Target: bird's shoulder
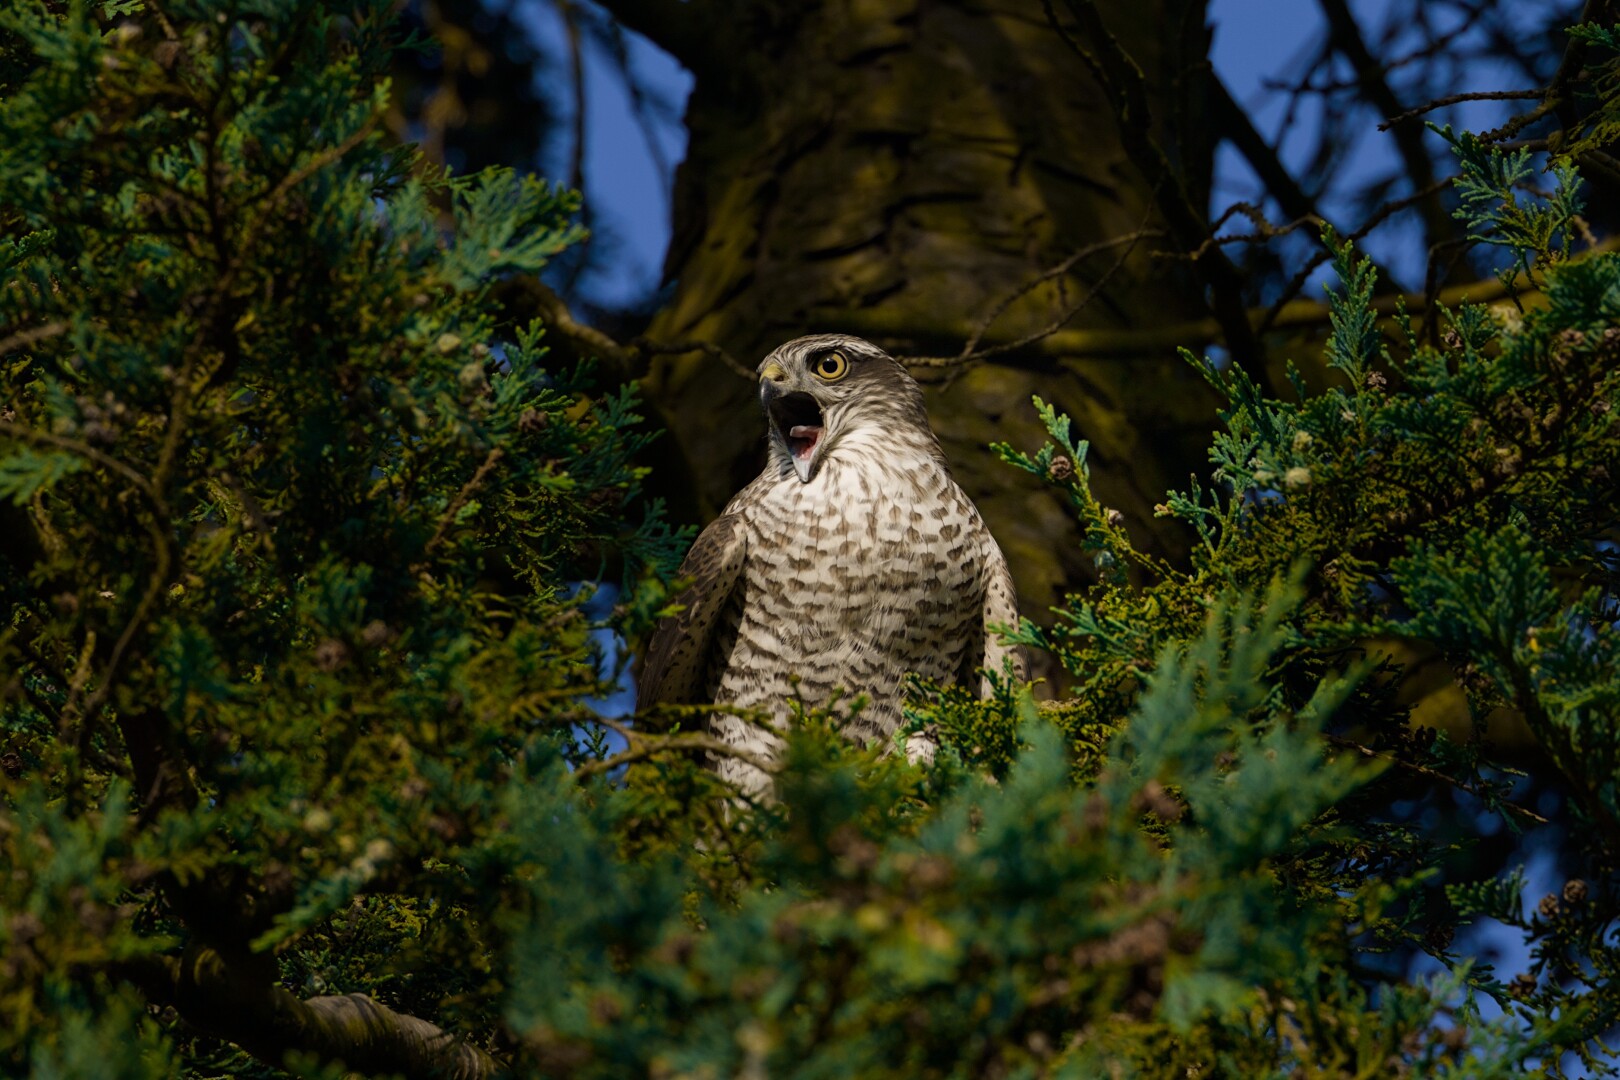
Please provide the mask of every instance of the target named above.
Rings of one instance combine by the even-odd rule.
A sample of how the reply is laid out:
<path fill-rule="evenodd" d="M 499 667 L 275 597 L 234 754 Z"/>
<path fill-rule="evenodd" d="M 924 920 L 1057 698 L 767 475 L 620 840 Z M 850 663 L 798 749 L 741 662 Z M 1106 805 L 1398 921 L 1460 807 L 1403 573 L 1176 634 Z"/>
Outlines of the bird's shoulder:
<path fill-rule="evenodd" d="M 680 576 L 695 579 L 695 585 L 703 585 L 707 578 L 743 557 L 747 541 L 747 516 L 745 508 L 734 508 L 729 505 L 723 513 L 700 531 L 680 567 Z"/>
<path fill-rule="evenodd" d="M 638 708 L 663 702 L 678 703 L 694 701 L 701 675 L 720 615 L 733 596 L 746 558 L 748 530 L 743 514 L 726 512 L 702 530 L 680 566 L 679 575 L 691 582 L 678 598 L 682 609 L 663 620 L 652 636 L 638 681 Z"/>

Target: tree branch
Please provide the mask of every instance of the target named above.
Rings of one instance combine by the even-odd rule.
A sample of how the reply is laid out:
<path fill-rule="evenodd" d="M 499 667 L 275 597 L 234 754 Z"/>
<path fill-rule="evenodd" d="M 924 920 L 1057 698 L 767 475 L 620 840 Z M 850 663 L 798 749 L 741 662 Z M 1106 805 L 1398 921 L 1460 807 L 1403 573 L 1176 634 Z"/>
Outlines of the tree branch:
<path fill-rule="evenodd" d="M 1541 98 L 1544 92 L 1541 88 L 1515 91 L 1493 91 L 1457 93 L 1440 97 L 1410 109 L 1377 125 L 1379 131 L 1386 131 L 1403 122 L 1423 115 L 1429 112 L 1456 104 L 1475 101 L 1530 100 Z"/>
<path fill-rule="evenodd" d="M 1180 176 L 1153 135 L 1145 78 L 1138 66 L 1103 23 L 1094 0 L 1064 0 L 1084 35 L 1097 48 L 1095 55 L 1060 24 L 1049 0 L 1043 0 L 1049 22 L 1091 71 L 1111 102 L 1125 152 L 1139 172 L 1155 185 L 1156 201 L 1176 242 L 1189 252 L 1200 248 L 1210 234 L 1207 219 L 1185 188 Z M 1234 360 L 1263 385 L 1269 385 L 1262 345 L 1250 322 L 1243 302 L 1241 277 L 1219 246 L 1204 249 L 1194 263 L 1210 289 L 1210 306 Z"/>
<path fill-rule="evenodd" d="M 1566 132 L 1576 126 L 1573 97 L 1567 91 L 1580 75 L 1584 67 L 1588 43 L 1581 38 L 1571 37 L 1557 69 L 1545 93 L 1545 101 L 1557 112 L 1561 126 Z M 1580 20 L 1582 24 L 1604 23 L 1609 20 L 1612 0 L 1586 0 Z"/>
<path fill-rule="evenodd" d="M 1303 190 L 1281 162 L 1274 148 L 1269 145 L 1254 125 L 1248 114 L 1232 97 L 1222 79 L 1212 72 L 1208 76 L 1211 120 L 1218 132 L 1229 140 L 1248 162 L 1287 217 L 1295 219 L 1320 218 L 1314 202 Z"/>
<path fill-rule="evenodd" d="M 1342 749 L 1354 751 L 1363 757 L 1386 761 L 1396 766 L 1433 780 L 1443 782 L 1484 801 L 1488 795 L 1463 780 L 1440 771 L 1403 758 L 1393 753 L 1384 753 L 1348 738 L 1325 733 L 1321 736 L 1327 742 Z M 1501 806 L 1540 825 L 1550 824 L 1549 818 L 1507 799 L 1503 798 L 1497 800 Z"/>
<path fill-rule="evenodd" d="M 1159 230 L 1141 229 L 1125 235 L 1087 246 L 1018 288 L 995 305 L 987 316 L 981 319 L 958 354 L 950 357 L 895 357 L 902 363 L 912 367 L 953 367 L 978 361 L 1018 349 L 1046 338 L 1057 332 L 1093 301 L 1124 264 L 1143 237 L 1163 235 Z M 1061 310 L 1043 328 L 1009 341 L 980 348 L 980 343 L 998 317 L 1018 298 L 1045 281 L 1065 274 L 1080 260 L 1099 251 L 1121 246 L 1125 249 L 1079 300 Z"/>
<path fill-rule="evenodd" d="M 1287 305 L 1292 302 L 1317 268 L 1329 260 L 1331 254 L 1323 247 L 1298 270 L 1281 292 L 1259 323 L 1259 333 L 1265 333 L 1272 329 L 1278 316 Z M 1450 179 L 1437 181 L 1433 187 L 1384 204 L 1357 229 L 1344 237 L 1351 243 L 1359 241 L 1395 213 L 1405 210 L 1430 194 L 1451 183 Z M 1387 281 L 1389 276 L 1381 274 Z"/>
<path fill-rule="evenodd" d="M 770 759 L 750 752 L 703 733 L 679 733 L 669 735 L 641 734 L 629 748 L 607 758 L 583 762 L 574 769 L 574 776 L 579 779 L 609 773 L 620 767 L 672 753 L 685 754 L 706 754 L 737 759 L 767 774 L 778 772 L 778 766 Z M 618 728 L 620 734 L 628 735 L 630 728 Z"/>
<path fill-rule="evenodd" d="M 505 1071 L 490 1055 L 428 1022 L 394 1011 L 361 993 L 300 1000 L 272 980 L 273 964 L 231 963 L 218 951 L 205 947 L 189 950 L 184 958 L 153 958 L 124 970 L 149 996 L 172 1005 L 190 1023 L 239 1046 L 269 1064 L 281 1067 L 289 1051 L 313 1054 L 325 1062 L 341 1061 L 348 1069 L 367 1074 L 394 1073 L 437 1080 L 485 1080 Z"/>
<path fill-rule="evenodd" d="M 629 349 L 607 334 L 576 319 L 560 296 L 536 277 L 523 275 L 512 279 L 497 291 L 505 306 L 511 306 L 514 295 L 532 306 L 548 329 L 565 338 L 582 354 L 596 357 L 612 367 L 614 376 L 626 382 L 638 374 L 636 358 Z"/>
<path fill-rule="evenodd" d="M 0 339 L 0 356 L 26 347 L 36 342 L 56 336 L 67 331 L 69 327 L 67 323 L 59 321 L 52 321 L 39 326 L 18 331 Z"/>
<path fill-rule="evenodd" d="M 573 190 L 583 192 L 585 187 L 584 168 L 587 134 L 586 98 L 583 56 L 578 12 L 572 0 L 558 0 L 568 43 L 569 76 L 573 108 L 570 136 L 570 157 L 568 186 Z"/>
<path fill-rule="evenodd" d="M 620 25 L 645 37 L 667 52 L 698 77 L 723 63 L 713 46 L 715 18 L 709 4 L 700 0 L 596 0 Z"/>
<path fill-rule="evenodd" d="M 642 336 L 624 345 L 609 335 L 577 319 L 560 296 L 536 277 L 513 278 L 503 290 L 503 302 L 510 304 L 510 295 L 515 292 L 532 305 L 548 328 L 567 340 L 579 354 L 595 357 L 606 362 L 619 380 L 628 381 L 645 373 L 647 356 L 674 355 L 701 351 L 724 364 L 731 372 L 750 382 L 756 381 L 757 373 L 711 342 L 659 342 Z"/>
<path fill-rule="evenodd" d="M 1391 123 L 1407 112 L 1383 76 L 1382 68 L 1368 48 L 1346 0 L 1318 0 L 1328 22 L 1333 46 L 1351 65 L 1363 96 Z M 1423 128 L 1409 125 L 1398 125 L 1393 128 L 1393 136 L 1414 191 L 1427 191 L 1434 186 L 1434 166 L 1423 141 Z M 1430 246 L 1452 237 L 1457 232 L 1437 193 L 1420 201 Z"/>
<path fill-rule="evenodd" d="M 1526 127 L 1550 113 L 1556 112 L 1565 132 L 1574 126 L 1573 102 L 1567 90 L 1577 80 L 1585 64 L 1586 42 L 1578 38 L 1571 38 L 1554 75 L 1545 90 L 1538 95 L 1542 99 L 1536 107 L 1527 112 L 1511 118 L 1502 125 L 1480 135 L 1481 141 L 1489 143 L 1511 139 Z M 1607 19 L 1611 0 L 1587 0 L 1579 21 L 1583 23 L 1602 22 Z M 1561 133 L 1552 136 L 1549 148 L 1556 152 Z"/>
<path fill-rule="evenodd" d="M 1199 320 L 1133 329 L 1064 329 L 1023 345 L 1016 354 L 1002 356 L 1001 363 L 1015 364 L 1039 359 L 1050 360 L 1089 357 L 1118 359 L 1169 352 L 1179 346 L 1194 347 L 1224 339 L 1225 325 L 1214 317 Z M 1506 285 L 1494 278 L 1452 285 L 1431 298 L 1421 293 L 1393 294 L 1375 298 L 1371 307 L 1384 319 L 1391 319 L 1402 300 L 1408 314 L 1417 315 L 1437 306 L 1453 307 L 1462 303 L 1489 303 L 1509 295 Z M 837 329 L 878 339 L 916 340 L 918 328 L 912 315 L 877 308 L 841 313 Z M 1295 330 L 1326 326 L 1331 312 L 1326 304 L 1296 299 L 1271 312 L 1258 308 L 1246 314 L 1253 321 L 1270 316 L 1268 330 Z M 974 331 L 976 325 L 963 319 L 959 322 L 932 322 L 928 328 L 930 338 L 959 342 Z M 1522 275 L 1515 280 L 1515 290 L 1522 296 L 1535 294 L 1540 290 Z M 1595 246 L 1592 251 L 1610 251 L 1620 247 L 1620 237 Z"/>
<path fill-rule="evenodd" d="M 458 492 L 442 514 L 434 532 L 422 551 L 424 557 L 432 552 L 440 545 L 455 522 L 456 518 L 504 455 L 503 447 L 495 446 L 490 449 L 484 460 Z"/>
<path fill-rule="evenodd" d="M 1018 338 L 996 334 L 982 320 L 930 320 L 926 327 L 919 327 L 915 315 L 892 307 L 856 308 L 839 314 L 836 325 L 806 327 L 807 333 L 819 330 L 853 333 L 879 340 L 948 343 L 950 348 L 975 338 L 982 347 L 968 359 L 992 354 L 1011 366 L 1037 359 L 1113 358 L 1166 354 L 1181 346 L 1192 347 L 1229 339 L 1226 321 L 1218 317 L 1135 329 L 1057 329 Z M 536 306 L 546 324 L 582 352 L 609 361 L 618 376 L 628 380 L 642 373 L 646 356 L 701 351 L 715 357 L 740 376 L 753 380 L 754 373 L 717 346 L 706 342 L 658 343 L 642 337 L 624 345 L 605 333 L 578 321 L 555 293 L 539 281 L 531 278 L 512 282 Z M 1502 283 L 1494 278 L 1454 285 L 1431 297 L 1421 293 L 1387 295 L 1375 299 L 1373 307 L 1385 319 L 1393 316 L 1397 299 L 1404 299 L 1407 313 L 1419 315 L 1438 305 L 1453 306 L 1464 302 L 1488 303 L 1508 295 Z M 1244 322 L 1268 332 L 1323 326 L 1329 321 L 1329 307 L 1318 302 L 1297 299 L 1268 308 L 1243 311 Z M 1078 258 L 1153 234 L 1150 229 L 1077 251 Z M 1385 211 L 1395 212 L 1421 196 L 1417 194 L 1391 204 Z M 1350 238 L 1362 236 L 1387 213 L 1382 212 Z M 1530 282 L 1517 282 L 1521 295 L 1538 291 Z M 920 367 L 942 367 L 941 359 L 924 357 Z M 1592 250 L 1614 250 L 1616 241 L 1609 241 Z M 946 365 L 957 363 L 961 357 L 944 359 Z"/>

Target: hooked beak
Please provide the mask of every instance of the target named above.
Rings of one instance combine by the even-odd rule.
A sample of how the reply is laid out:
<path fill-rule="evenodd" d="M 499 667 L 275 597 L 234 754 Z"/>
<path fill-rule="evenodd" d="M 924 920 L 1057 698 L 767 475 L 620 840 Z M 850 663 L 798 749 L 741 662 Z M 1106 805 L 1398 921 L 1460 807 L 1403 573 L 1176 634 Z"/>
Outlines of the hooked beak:
<path fill-rule="evenodd" d="M 800 480 L 806 483 L 814 477 L 825 432 L 824 420 L 820 407 L 809 394 L 802 392 L 784 392 L 781 383 L 767 374 L 761 385 L 761 398 L 771 430 L 787 449 Z"/>

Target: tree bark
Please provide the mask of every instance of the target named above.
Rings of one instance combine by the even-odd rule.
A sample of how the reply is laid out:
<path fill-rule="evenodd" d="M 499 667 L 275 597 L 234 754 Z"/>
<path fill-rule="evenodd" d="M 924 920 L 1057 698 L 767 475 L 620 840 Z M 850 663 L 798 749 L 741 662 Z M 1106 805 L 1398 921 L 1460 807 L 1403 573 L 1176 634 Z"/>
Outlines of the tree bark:
<path fill-rule="evenodd" d="M 1108 100 L 1034 0 L 826 0 L 809 4 L 689 5 L 695 18 L 709 17 L 710 58 L 700 65 L 688 110 L 689 154 L 678 175 L 674 240 L 665 269 L 674 291 L 647 331 L 654 341 L 711 341 L 750 366 L 782 341 L 809 332 L 855 330 L 900 354 L 955 355 L 963 346 L 962 332 L 1006 297 L 1087 244 L 1162 224 L 1154 197 L 1159 177 L 1143 177 L 1122 149 L 1119 124 Z M 1011 562 L 1025 613 L 1036 617 L 1094 572 L 1059 496 L 994 459 L 987 445 L 1000 440 L 1028 449 L 1044 440 L 1029 398 L 1037 393 L 1074 417 L 1080 436 L 1090 440 L 1094 488 L 1150 549 L 1177 550 L 1182 541 L 1154 520 L 1152 506 L 1202 462 L 1215 404 L 1197 376 L 1162 343 L 1150 351 L 1066 356 L 1039 348 L 1000 354 L 993 362 L 920 370 L 933 420 L 959 480 L 979 505 Z M 755 387 L 709 355 L 657 356 L 644 385 L 667 425 L 697 501 L 678 510 L 707 519 L 760 467 L 763 443 Z M 1210 141 L 1176 142 L 1175 133 L 1200 132 L 1208 37 L 1201 1 L 1146 0 L 1110 7 L 1106 27 L 1142 68 L 1158 140 L 1197 205 L 1207 203 Z M 1150 257 L 1144 241 L 1071 326 L 1123 332 L 1200 318 L 1208 312 L 1191 261 Z M 1010 340 L 1035 331 L 1097 282 L 1119 254 L 1102 251 L 1010 305 L 986 340 Z"/>
<path fill-rule="evenodd" d="M 362 994 L 334 995 L 301 1000 L 273 982 L 273 959 L 260 955 L 231 963 L 217 950 L 202 947 L 188 950 L 183 958 L 154 959 L 128 969 L 129 975 L 155 1000 L 172 1004 L 187 1021 L 216 1036 L 236 1044 L 267 1063 L 281 1067 L 290 1051 L 314 1054 L 323 1061 L 342 1061 L 350 1070 L 446 1080 L 480 1080 L 501 1075 L 504 1070 L 490 1055 L 428 1022 L 396 1012 Z"/>

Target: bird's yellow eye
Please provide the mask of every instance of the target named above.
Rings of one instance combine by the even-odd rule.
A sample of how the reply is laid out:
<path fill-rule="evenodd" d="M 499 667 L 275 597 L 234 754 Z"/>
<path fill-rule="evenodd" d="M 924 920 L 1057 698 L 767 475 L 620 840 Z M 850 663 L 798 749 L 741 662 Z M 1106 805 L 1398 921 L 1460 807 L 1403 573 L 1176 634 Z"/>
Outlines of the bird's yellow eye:
<path fill-rule="evenodd" d="M 815 374 L 822 380 L 830 382 L 839 380 L 847 374 L 849 369 L 848 361 L 842 353 L 836 352 L 831 352 L 820 357 L 816 362 L 813 369 Z"/>

